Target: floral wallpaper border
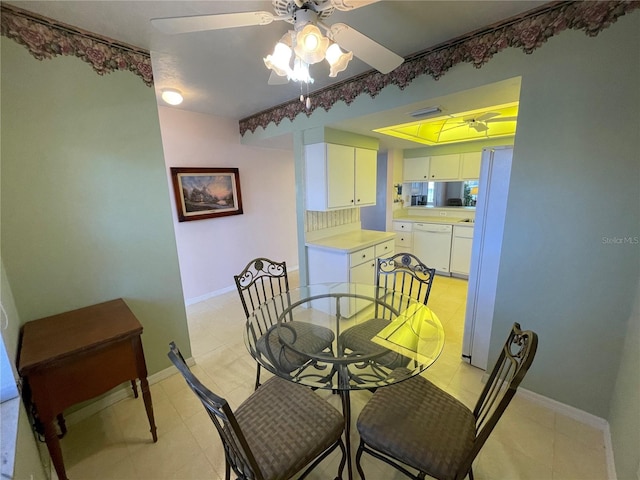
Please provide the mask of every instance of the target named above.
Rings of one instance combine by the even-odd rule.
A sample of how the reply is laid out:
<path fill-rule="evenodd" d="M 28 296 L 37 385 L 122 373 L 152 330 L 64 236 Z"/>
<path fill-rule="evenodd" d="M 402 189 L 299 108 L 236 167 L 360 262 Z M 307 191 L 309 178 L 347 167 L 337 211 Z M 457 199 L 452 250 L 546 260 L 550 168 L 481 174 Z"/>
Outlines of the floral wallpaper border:
<path fill-rule="evenodd" d="M 76 28 L 10 5 L 2 4 L 0 8 L 0 34 L 26 47 L 37 60 L 50 59 L 58 55 L 73 55 L 88 63 L 98 74 L 103 75 L 118 70 L 129 71 L 140 77 L 147 86 L 153 86 L 153 76 L 150 55 L 148 51 Z"/>
<path fill-rule="evenodd" d="M 248 131 L 253 132 L 259 127 L 265 128 L 272 122 L 278 125 L 285 117 L 292 121 L 300 113 L 310 116 L 313 111 L 320 107 L 327 111 L 340 100 L 349 105 L 362 93 L 368 93 L 372 98 L 377 96 L 383 88 L 389 85 L 396 85 L 402 90 L 420 75 L 430 75 L 437 80 L 452 67 L 462 62 L 471 63 L 478 69 L 491 59 L 493 55 L 509 47 L 522 48 L 527 55 L 540 47 L 551 37 L 567 29 L 582 30 L 589 36 L 595 36 L 615 22 L 618 18 L 640 7 L 640 1 L 564 1 L 552 2 L 523 14 L 457 38 L 406 58 L 404 63 L 387 75 L 372 70 L 310 94 L 311 106 L 308 110 L 303 103 L 296 99 L 240 120 L 239 124 L 240 134 L 244 135 Z"/>

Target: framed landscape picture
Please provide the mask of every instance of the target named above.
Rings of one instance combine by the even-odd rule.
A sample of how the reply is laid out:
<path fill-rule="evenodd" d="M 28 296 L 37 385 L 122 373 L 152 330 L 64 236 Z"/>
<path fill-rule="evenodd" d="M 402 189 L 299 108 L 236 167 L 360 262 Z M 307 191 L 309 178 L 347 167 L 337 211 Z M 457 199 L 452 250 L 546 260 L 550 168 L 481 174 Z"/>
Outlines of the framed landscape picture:
<path fill-rule="evenodd" d="M 171 174 L 176 203 L 178 218 L 180 222 L 242 214 L 243 212 L 238 168 L 202 168 L 198 167 L 188 168 L 171 167 Z"/>

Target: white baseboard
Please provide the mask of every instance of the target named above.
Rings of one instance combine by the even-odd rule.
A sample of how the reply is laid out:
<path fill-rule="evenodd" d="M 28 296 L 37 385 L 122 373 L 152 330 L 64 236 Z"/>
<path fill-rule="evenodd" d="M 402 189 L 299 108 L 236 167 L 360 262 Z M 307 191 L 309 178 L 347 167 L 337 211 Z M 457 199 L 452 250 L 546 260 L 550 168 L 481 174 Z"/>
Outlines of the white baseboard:
<path fill-rule="evenodd" d="M 113 391 L 93 402 L 65 416 L 66 425 L 73 425 L 126 398 L 133 397 L 133 392 L 129 383 L 127 386 Z M 146 378 L 151 386 L 179 372 L 173 365 Z M 191 366 L 195 365 L 195 360 L 191 357 L 186 360 L 187 365 Z M 141 396 L 140 388 L 139 390 L 139 396 Z"/>
<path fill-rule="evenodd" d="M 204 294 L 200 296 L 187 299 L 185 299 L 185 306 L 189 306 L 221 295 L 235 290 L 237 286 L 233 285 L 227 287 Z"/>
<path fill-rule="evenodd" d="M 187 299 L 185 299 L 185 306 L 189 306 L 224 294 L 236 290 L 236 285 L 231 285 L 199 296 Z M 288 272 L 291 272 L 299 270 L 299 266 L 294 266 L 296 267 L 287 268 Z"/>
<path fill-rule="evenodd" d="M 557 401 L 531 391 L 522 388 L 518 388 L 516 395 L 520 397 L 547 408 L 557 413 L 564 415 L 582 423 L 598 429 L 602 431 L 604 436 L 605 451 L 607 466 L 607 476 L 608 480 L 617 480 L 610 428 L 608 421 L 602 418 L 566 404 Z"/>

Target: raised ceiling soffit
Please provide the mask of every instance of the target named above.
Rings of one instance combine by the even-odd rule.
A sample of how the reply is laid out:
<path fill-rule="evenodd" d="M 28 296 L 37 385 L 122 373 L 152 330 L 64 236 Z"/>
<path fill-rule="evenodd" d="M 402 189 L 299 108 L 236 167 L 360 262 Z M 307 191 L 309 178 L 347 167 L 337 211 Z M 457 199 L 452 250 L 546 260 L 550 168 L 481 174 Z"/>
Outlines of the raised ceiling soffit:
<path fill-rule="evenodd" d="M 272 122 L 277 125 L 285 118 L 292 120 L 301 113 L 310 116 L 313 111 L 320 107 L 327 111 L 339 100 L 349 105 L 363 92 L 375 98 L 385 86 L 395 85 L 402 90 L 416 78 L 427 74 L 437 80 L 448 70 L 460 63 L 471 63 L 478 69 L 491 59 L 493 55 L 509 47 L 522 48 L 527 55 L 540 47 L 551 37 L 565 30 L 583 30 L 589 36 L 595 36 L 615 22 L 618 18 L 640 7 L 640 1 L 561 1 L 551 3 L 476 31 L 467 34 L 408 57 L 398 68 L 385 75 L 372 70 L 309 94 L 312 103 L 309 109 L 298 98 L 240 120 L 239 124 L 240 134 L 244 135 L 248 131 L 253 132 L 259 127 L 265 128 Z"/>
<path fill-rule="evenodd" d="M 2 3 L 1 10 L 0 33 L 26 47 L 31 54 L 39 60 L 50 59 L 58 55 L 68 55 L 75 56 L 89 64 L 98 74 L 102 75 L 118 70 L 129 71 L 140 77 L 147 86 L 153 86 L 153 76 L 150 55 L 148 51 L 118 41 L 76 28 L 13 6 Z"/>

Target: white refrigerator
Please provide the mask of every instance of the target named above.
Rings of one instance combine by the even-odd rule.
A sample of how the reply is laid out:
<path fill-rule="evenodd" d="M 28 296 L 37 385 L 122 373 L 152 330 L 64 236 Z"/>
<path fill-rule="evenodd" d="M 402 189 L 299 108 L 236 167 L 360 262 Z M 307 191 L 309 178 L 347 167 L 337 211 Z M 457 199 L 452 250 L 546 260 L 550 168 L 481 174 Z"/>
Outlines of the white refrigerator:
<path fill-rule="evenodd" d="M 493 147 L 483 149 L 475 218 L 471 263 L 468 284 L 468 290 L 462 353 L 463 358 L 473 365 L 486 370 L 487 366 L 494 310 L 497 279 L 501 252 L 513 150 L 511 146 L 505 147 Z"/>

